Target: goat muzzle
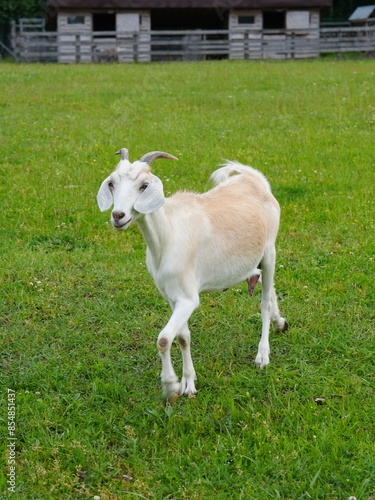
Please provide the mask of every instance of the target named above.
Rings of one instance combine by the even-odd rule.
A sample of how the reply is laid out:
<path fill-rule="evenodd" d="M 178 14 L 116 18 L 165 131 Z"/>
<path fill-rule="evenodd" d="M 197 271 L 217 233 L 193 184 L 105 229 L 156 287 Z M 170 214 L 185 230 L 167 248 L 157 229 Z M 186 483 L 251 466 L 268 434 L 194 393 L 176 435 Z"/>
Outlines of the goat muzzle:
<path fill-rule="evenodd" d="M 112 213 L 113 220 L 117 223 L 126 216 L 124 212 L 120 212 L 114 211 Z"/>

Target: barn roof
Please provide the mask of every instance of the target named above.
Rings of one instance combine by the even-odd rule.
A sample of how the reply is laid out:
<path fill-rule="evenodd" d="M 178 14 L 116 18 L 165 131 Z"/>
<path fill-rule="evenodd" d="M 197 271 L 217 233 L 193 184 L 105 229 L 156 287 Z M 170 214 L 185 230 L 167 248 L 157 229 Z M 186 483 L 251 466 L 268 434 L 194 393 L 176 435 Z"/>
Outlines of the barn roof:
<path fill-rule="evenodd" d="M 302 8 L 331 6 L 333 0 L 236 0 L 236 2 L 228 2 L 225 0 L 64 0 L 61 4 L 57 4 L 60 10 L 76 9 L 86 10 L 97 9 L 103 10 L 110 9 L 138 9 L 171 8 L 207 8 L 224 10 L 231 9 L 251 9 L 258 8 L 262 9 L 273 8 Z M 56 7 L 56 0 L 48 0 L 48 4 L 52 7 Z M 232 7 L 231 3 L 236 3 Z"/>
<path fill-rule="evenodd" d="M 375 17 L 375 5 L 367 5 L 369 6 L 364 6 L 356 8 L 352 15 L 349 17 L 349 21 L 364 21 Z"/>

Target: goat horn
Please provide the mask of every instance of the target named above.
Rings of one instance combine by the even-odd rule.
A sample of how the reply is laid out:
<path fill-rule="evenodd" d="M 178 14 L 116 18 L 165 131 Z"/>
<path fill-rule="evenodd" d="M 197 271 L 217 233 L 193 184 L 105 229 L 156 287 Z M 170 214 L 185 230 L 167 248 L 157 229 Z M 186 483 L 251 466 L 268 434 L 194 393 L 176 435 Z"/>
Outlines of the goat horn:
<path fill-rule="evenodd" d="M 119 155 L 121 155 L 121 160 L 127 160 L 128 158 L 128 150 L 125 148 L 123 148 L 121 149 L 114 154 Z"/>
<path fill-rule="evenodd" d="M 155 160 L 159 158 L 163 158 L 175 160 L 179 160 L 176 157 L 170 154 L 163 152 L 158 151 L 154 151 L 146 154 L 139 160 L 142 162 L 146 162 L 144 163 L 150 164 Z"/>

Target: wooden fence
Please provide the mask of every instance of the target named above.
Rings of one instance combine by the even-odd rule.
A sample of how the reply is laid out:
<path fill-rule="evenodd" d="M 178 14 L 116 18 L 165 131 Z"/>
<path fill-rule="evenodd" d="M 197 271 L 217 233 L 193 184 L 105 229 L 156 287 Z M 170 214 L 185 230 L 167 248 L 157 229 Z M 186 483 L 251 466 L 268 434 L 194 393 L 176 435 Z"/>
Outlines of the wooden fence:
<path fill-rule="evenodd" d="M 114 32 L 35 32 L 13 33 L 12 42 L 12 50 L 20 61 L 31 62 L 63 62 L 68 63 L 91 62 L 139 62 L 169 60 L 197 60 L 226 58 L 233 59 L 285 59 L 317 57 L 322 54 L 362 53 L 375 56 L 375 26 L 365 27 L 322 28 L 311 30 L 231 30 L 209 31 L 202 30 L 186 31 L 158 31 L 126 33 Z"/>

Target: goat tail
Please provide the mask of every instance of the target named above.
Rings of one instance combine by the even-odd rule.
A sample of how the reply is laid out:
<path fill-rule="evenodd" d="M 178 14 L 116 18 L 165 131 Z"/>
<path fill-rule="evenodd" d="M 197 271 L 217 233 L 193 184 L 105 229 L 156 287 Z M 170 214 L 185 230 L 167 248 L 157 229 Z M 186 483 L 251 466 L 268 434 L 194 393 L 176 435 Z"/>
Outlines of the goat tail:
<path fill-rule="evenodd" d="M 215 184 L 219 184 L 225 181 L 233 174 L 242 174 L 256 177 L 261 180 L 267 190 L 271 193 L 271 188 L 269 183 L 265 176 L 258 170 L 252 167 L 243 165 L 243 164 L 236 162 L 227 160 L 225 164 L 220 168 L 215 171 L 211 174 L 210 178 Z"/>

